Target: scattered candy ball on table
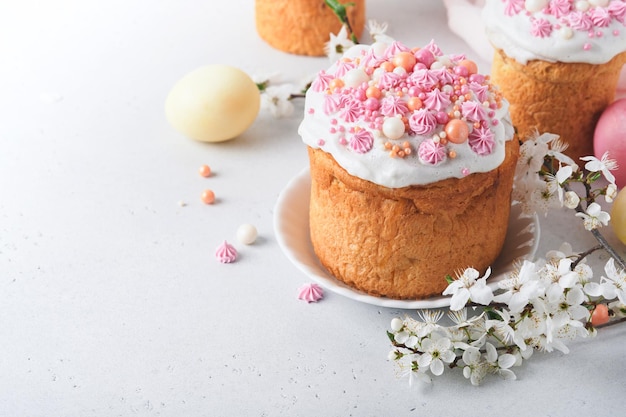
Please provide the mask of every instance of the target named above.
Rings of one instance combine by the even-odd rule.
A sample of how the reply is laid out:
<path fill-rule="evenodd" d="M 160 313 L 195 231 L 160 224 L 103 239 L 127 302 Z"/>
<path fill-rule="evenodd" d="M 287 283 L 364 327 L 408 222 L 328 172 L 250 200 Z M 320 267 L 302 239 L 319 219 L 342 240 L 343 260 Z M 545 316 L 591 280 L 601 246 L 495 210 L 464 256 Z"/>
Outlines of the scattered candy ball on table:
<path fill-rule="evenodd" d="M 249 245 L 255 242 L 258 235 L 257 229 L 253 225 L 249 224 L 243 224 L 238 227 L 237 233 L 237 238 L 242 244 Z"/>
<path fill-rule="evenodd" d="M 616 179 L 616 184 L 620 189 L 626 185 L 626 98 L 622 98 L 614 102 L 605 109 L 599 119 L 594 132 L 594 152 L 597 158 L 601 158 L 606 151 L 609 151 L 609 157 L 617 162 L 619 168 L 612 172 Z"/>
<path fill-rule="evenodd" d="M 209 189 L 208 189 L 202 192 L 201 199 L 205 204 L 213 204 L 215 201 L 215 195 L 213 191 Z"/>
<path fill-rule="evenodd" d="M 206 142 L 219 142 L 229 140 L 243 133 L 253 122 L 258 114 L 260 106 L 260 93 L 258 87 L 248 75 L 239 69 L 225 65 L 209 65 L 195 70 L 187 74 L 176 83 L 170 92 L 166 100 L 165 109 L 167 119 L 172 126 L 185 135 L 195 140 Z"/>
<path fill-rule="evenodd" d="M 199 169 L 199 174 L 204 177 L 210 177 L 212 172 L 210 167 L 207 165 L 202 165 Z"/>
<path fill-rule="evenodd" d="M 626 189 L 621 189 L 618 193 L 615 199 L 614 199 L 610 214 L 611 219 L 610 224 L 615 234 L 622 243 L 626 244 Z"/>

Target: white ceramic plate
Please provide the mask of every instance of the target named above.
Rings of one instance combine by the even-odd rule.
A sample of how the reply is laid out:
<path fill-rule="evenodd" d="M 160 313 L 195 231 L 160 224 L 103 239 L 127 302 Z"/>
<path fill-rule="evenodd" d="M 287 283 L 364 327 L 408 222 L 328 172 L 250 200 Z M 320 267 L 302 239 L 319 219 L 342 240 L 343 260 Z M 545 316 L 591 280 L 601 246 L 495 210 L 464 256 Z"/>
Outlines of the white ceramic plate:
<path fill-rule="evenodd" d="M 436 308 L 449 306 L 451 298 L 442 296 L 421 300 L 402 300 L 373 296 L 350 287 L 335 278 L 322 266 L 314 252 L 310 239 L 309 229 L 310 171 L 306 169 L 291 180 L 278 197 L 274 215 L 274 226 L 278 243 L 288 258 L 293 263 L 310 278 L 330 291 L 358 301 L 384 307 L 410 309 Z M 521 211 L 517 205 L 512 205 L 508 231 L 502 252 L 498 259 L 494 262 L 488 284 L 493 287 L 512 270 L 514 261 L 522 259 L 532 259 L 536 252 L 539 240 L 539 225 L 537 217 L 520 216 Z"/>

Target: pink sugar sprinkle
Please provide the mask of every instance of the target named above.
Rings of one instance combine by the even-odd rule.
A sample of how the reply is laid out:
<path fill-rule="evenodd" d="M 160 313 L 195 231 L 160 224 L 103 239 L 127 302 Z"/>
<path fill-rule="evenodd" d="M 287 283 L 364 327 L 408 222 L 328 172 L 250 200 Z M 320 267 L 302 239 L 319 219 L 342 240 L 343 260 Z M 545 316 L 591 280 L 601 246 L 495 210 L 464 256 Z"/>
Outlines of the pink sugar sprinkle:
<path fill-rule="evenodd" d="M 619 36 L 620 35 L 620 31 L 617 29 L 616 28 L 613 32 L 614 37 L 615 36 Z"/>
<path fill-rule="evenodd" d="M 332 127 L 329 129 L 329 133 L 334 134 L 338 131 L 333 127 Z"/>
<path fill-rule="evenodd" d="M 465 176 L 469 175 L 470 171 L 468 168 L 463 168 L 461 172 L 463 176 Z"/>
<path fill-rule="evenodd" d="M 314 108 L 310 108 L 308 111 L 309 114 L 313 114 L 315 111 L 315 109 Z"/>
<path fill-rule="evenodd" d="M 319 139 L 318 141 L 318 145 L 320 146 L 324 146 L 325 144 L 325 140 L 323 139 Z"/>
<path fill-rule="evenodd" d="M 342 145 L 347 145 L 348 142 L 347 141 L 345 137 L 341 137 L 339 140 L 339 143 Z"/>
<path fill-rule="evenodd" d="M 336 125 L 338 123 L 337 119 L 331 119 L 331 124 Z"/>
<path fill-rule="evenodd" d="M 587 51 L 590 50 L 591 50 L 592 46 L 590 43 L 585 43 L 583 46 L 583 50 Z"/>

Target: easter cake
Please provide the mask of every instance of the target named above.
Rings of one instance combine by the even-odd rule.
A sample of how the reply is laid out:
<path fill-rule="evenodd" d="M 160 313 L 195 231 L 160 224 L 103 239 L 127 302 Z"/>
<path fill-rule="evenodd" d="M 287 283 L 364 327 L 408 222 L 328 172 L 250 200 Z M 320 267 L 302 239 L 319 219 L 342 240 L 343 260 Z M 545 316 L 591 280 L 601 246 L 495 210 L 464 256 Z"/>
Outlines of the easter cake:
<path fill-rule="evenodd" d="M 602 112 L 614 99 L 620 71 L 626 61 L 626 0 L 534 0 L 530 1 L 510 0 L 487 0 L 483 10 L 483 17 L 488 37 L 495 49 L 492 71 L 492 82 L 499 86 L 505 98 L 509 101 L 512 121 L 522 141 L 536 131 L 557 133 L 568 146 L 566 153 L 575 158 L 593 154 L 593 135 L 595 126 Z"/>
<path fill-rule="evenodd" d="M 478 74 L 475 63 L 460 55 L 444 55 L 433 41 L 422 48 L 410 49 L 398 41 L 388 44 L 358 45 L 347 51 L 343 58 L 317 75 L 306 95 L 305 114 L 299 132 L 308 149 L 311 175 L 310 234 L 314 250 L 321 263 L 334 277 L 348 285 L 369 294 L 397 299 L 422 299 L 441 294 L 447 285 L 445 277 L 471 266 L 484 272 L 499 255 L 506 235 L 511 202 L 512 184 L 519 148 L 509 116 L 507 103 L 485 75 Z"/>
<path fill-rule="evenodd" d="M 259 36 L 272 46 L 280 50 L 295 54 L 315 56 L 325 56 L 325 45 L 328 41 L 329 32 L 335 34 L 339 32 L 342 26 L 341 22 L 324 0 L 306 0 L 302 1 L 286 0 L 255 0 L 255 14 L 256 26 Z M 351 23 L 351 28 L 357 38 L 361 36 L 365 25 L 365 14 L 366 4 L 365 0 L 341 0 L 337 3 L 344 5 L 346 9 L 346 16 Z"/>

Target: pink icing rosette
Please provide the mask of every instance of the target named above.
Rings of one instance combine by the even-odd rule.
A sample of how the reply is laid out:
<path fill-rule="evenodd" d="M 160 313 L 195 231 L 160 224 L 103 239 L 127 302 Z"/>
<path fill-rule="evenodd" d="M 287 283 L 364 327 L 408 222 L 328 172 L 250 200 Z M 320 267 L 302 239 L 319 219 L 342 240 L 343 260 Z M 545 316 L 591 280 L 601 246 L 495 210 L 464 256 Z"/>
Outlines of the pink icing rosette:
<path fill-rule="evenodd" d="M 409 126 L 413 132 L 419 135 L 427 135 L 433 132 L 437 126 L 438 122 L 436 116 L 428 110 L 424 109 L 421 109 L 414 112 L 409 118 Z"/>
<path fill-rule="evenodd" d="M 534 36 L 545 38 L 543 37 L 549 37 L 552 32 L 552 26 L 548 20 L 544 19 L 536 19 L 532 21 L 531 34 Z"/>
<path fill-rule="evenodd" d="M 415 71 L 409 76 L 409 80 L 413 83 L 418 87 L 424 90 L 428 91 L 437 84 L 438 80 L 432 73 L 433 72 L 426 69 L 420 69 Z"/>
<path fill-rule="evenodd" d="M 422 142 L 419 146 L 418 151 L 418 155 L 421 161 L 428 164 L 435 165 L 445 160 L 447 156 L 445 147 L 439 143 L 434 141 L 431 139 L 427 139 Z"/>
<path fill-rule="evenodd" d="M 341 114 L 342 118 L 347 122 L 353 122 L 358 121 L 363 111 L 363 103 L 355 99 L 350 100 L 346 101 L 345 105 Z"/>
<path fill-rule="evenodd" d="M 492 154 L 495 143 L 494 134 L 489 128 L 481 127 L 476 129 L 473 129 L 468 138 L 468 143 L 471 149 L 477 154 L 482 156 Z"/>
<path fill-rule="evenodd" d="M 314 91 L 319 92 L 323 91 L 327 89 L 331 80 L 334 79 L 334 76 L 325 72 L 324 70 L 321 70 L 318 75 L 314 80 L 311 85 L 311 89 Z"/>
<path fill-rule="evenodd" d="M 486 113 L 485 109 L 482 104 L 475 102 L 464 102 L 461 107 L 461 111 L 463 116 L 469 121 L 474 122 L 479 122 L 486 119 Z"/>
<path fill-rule="evenodd" d="M 399 97 L 395 96 L 388 96 L 381 100 L 380 105 L 381 113 L 386 116 L 403 115 L 408 112 L 408 108 L 406 102 Z"/>
<path fill-rule="evenodd" d="M 358 153 L 362 154 L 368 152 L 373 146 L 373 142 L 374 140 L 372 135 L 369 131 L 365 130 L 360 130 L 353 135 L 349 143 L 352 150 Z"/>
<path fill-rule="evenodd" d="M 448 95 L 444 93 L 439 89 L 435 87 L 435 89 L 427 93 L 425 98 L 424 103 L 427 107 L 432 109 L 436 111 L 443 111 L 447 109 L 451 102 Z"/>

